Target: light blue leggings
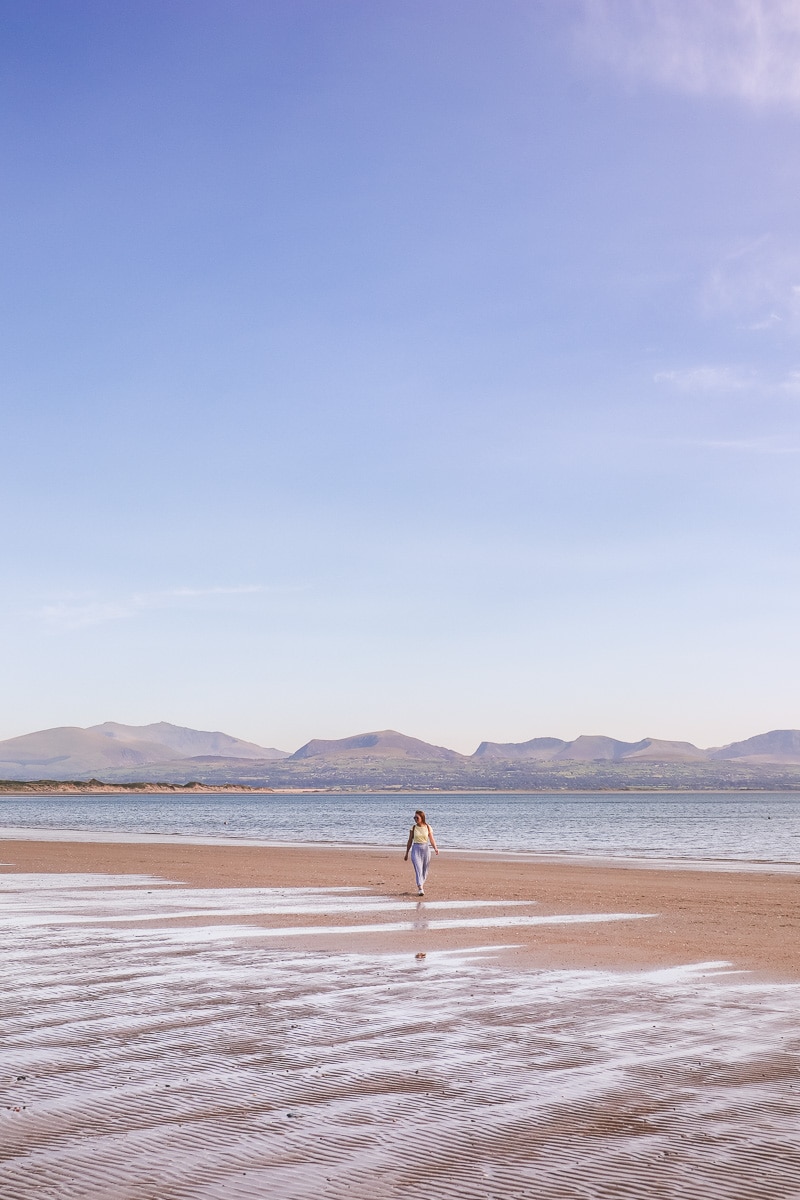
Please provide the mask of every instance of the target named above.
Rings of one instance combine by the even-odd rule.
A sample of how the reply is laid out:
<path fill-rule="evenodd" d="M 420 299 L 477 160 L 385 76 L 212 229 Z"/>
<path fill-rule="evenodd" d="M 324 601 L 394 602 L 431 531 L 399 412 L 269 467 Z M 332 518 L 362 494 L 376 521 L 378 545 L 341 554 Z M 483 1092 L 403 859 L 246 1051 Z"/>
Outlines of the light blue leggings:
<path fill-rule="evenodd" d="M 418 889 L 422 889 L 426 880 L 430 864 L 431 850 L 430 844 L 420 843 L 414 843 L 411 848 L 410 855 L 415 874 Z"/>

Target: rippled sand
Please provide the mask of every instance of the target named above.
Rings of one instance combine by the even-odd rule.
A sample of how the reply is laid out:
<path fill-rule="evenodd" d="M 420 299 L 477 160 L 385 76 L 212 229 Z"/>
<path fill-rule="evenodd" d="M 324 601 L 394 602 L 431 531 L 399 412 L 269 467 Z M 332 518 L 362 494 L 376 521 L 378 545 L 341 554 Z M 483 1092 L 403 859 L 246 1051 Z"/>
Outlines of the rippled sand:
<path fill-rule="evenodd" d="M 330 1197 L 482 1198 L 489 1197 L 800 1197 L 800 1037 L 796 1019 L 800 984 L 772 982 L 714 963 L 632 972 L 539 969 L 512 965 L 502 945 L 562 923 L 592 931 L 628 923 L 644 929 L 653 918 L 633 911 L 542 913 L 530 899 L 412 900 L 351 888 L 184 887 L 152 875 L 11 871 L 0 874 L 3 988 L 0 1132 L 0 1196 L 5 1200 L 195 1200 Z M 474 944 L 447 950 L 440 939 L 456 933 Z"/>

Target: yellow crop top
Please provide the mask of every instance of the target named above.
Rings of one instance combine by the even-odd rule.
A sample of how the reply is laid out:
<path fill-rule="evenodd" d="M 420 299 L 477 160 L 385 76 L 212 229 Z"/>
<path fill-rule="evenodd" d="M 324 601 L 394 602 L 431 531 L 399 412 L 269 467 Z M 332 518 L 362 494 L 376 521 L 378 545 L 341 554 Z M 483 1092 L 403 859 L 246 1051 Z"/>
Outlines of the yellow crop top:
<path fill-rule="evenodd" d="M 429 841 L 429 828 L 427 824 L 419 826 L 415 824 L 413 831 L 413 842 L 418 844 L 421 843 L 427 844 Z"/>

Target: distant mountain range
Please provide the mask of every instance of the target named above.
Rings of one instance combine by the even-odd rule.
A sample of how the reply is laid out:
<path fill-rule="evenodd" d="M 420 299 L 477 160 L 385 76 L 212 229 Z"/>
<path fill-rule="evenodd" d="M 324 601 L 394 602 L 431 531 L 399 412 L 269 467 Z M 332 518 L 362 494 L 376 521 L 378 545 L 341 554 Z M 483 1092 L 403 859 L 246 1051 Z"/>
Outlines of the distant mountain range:
<path fill-rule="evenodd" d="M 561 761 L 586 762 L 602 762 L 634 759 L 653 762 L 686 762 L 707 761 L 715 751 L 700 750 L 691 743 L 648 738 L 632 744 L 604 736 L 584 736 L 568 742 L 555 738 L 539 738 L 523 743 L 503 743 L 482 742 L 474 756 L 478 758 L 508 759 L 546 762 Z"/>
<path fill-rule="evenodd" d="M 661 763 L 731 761 L 777 765 L 800 764 L 800 730 L 776 730 L 717 748 L 701 749 L 688 742 L 648 738 L 631 744 L 604 736 L 582 736 L 568 742 L 555 738 L 537 738 L 527 742 L 506 744 L 482 742 L 474 757 L 539 761 L 605 762 L 634 760 Z"/>
<path fill-rule="evenodd" d="M 549 737 L 537 738 L 521 743 L 482 742 L 473 755 L 469 756 L 388 730 L 328 741 L 312 740 L 288 757 L 288 762 L 309 759 L 328 759 L 332 761 L 383 759 L 402 759 L 423 762 L 466 762 L 488 760 L 543 762 L 612 762 L 630 760 L 667 763 L 682 762 L 688 763 L 727 760 L 767 763 L 775 765 L 800 764 L 800 730 L 777 730 L 719 748 L 701 749 L 688 742 L 648 738 L 631 743 L 604 736 L 581 736 L 572 741 Z"/>
<path fill-rule="evenodd" d="M 536 788 L 605 787 L 800 787 L 800 730 L 775 730 L 721 747 L 702 749 L 687 742 L 648 738 L 629 743 L 605 736 L 581 736 L 571 741 L 546 736 L 519 743 L 482 742 L 472 756 L 388 730 L 333 740 L 313 739 L 293 753 L 248 742 L 220 732 L 200 731 L 163 722 L 140 726 L 107 722 L 87 728 L 59 727 L 0 741 L 0 778 L 12 781 L 37 779 L 70 780 L 100 778 L 108 782 L 145 781 L 227 783 L 280 787 Z"/>
<path fill-rule="evenodd" d="M 201 756 L 262 761 L 288 757 L 285 752 L 256 745 L 220 732 L 203 732 L 162 722 L 141 726 L 132 726 L 111 722 L 89 727 L 57 727 L 0 741 L 0 776 L 11 779 L 30 778 L 32 772 L 55 779 L 71 779 L 95 775 L 121 768 L 135 777 L 137 767 L 192 759 Z"/>

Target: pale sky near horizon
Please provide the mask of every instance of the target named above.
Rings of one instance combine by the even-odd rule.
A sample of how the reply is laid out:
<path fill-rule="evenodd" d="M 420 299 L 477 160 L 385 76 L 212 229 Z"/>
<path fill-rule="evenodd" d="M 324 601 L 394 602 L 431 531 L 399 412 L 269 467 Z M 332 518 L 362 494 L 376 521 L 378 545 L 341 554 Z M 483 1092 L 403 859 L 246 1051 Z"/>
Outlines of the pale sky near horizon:
<path fill-rule="evenodd" d="M 3 278 L 2 554 L 0 738 L 55 725 L 167 720 L 293 750 L 306 740 L 390 728 L 471 753 L 480 741 L 596 733 L 687 739 L 705 747 L 800 723 L 797 680 L 800 444 L 800 4 L 788 0 L 342 0 L 43 0 L 35 6 L 0 0 Z"/>

